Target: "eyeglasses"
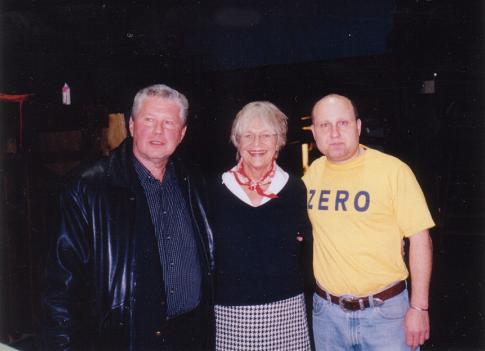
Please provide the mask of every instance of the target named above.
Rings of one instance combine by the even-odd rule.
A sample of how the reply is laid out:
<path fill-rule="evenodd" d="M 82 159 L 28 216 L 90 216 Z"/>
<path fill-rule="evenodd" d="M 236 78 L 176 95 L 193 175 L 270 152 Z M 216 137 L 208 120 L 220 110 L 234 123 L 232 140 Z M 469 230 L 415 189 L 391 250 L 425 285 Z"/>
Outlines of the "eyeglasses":
<path fill-rule="evenodd" d="M 277 135 L 277 134 L 266 133 L 258 134 L 258 135 L 251 133 L 245 133 L 239 136 L 239 140 L 241 144 L 250 144 L 254 142 L 255 142 L 256 138 L 258 139 L 260 143 L 267 144 L 274 141 L 276 139 Z"/>

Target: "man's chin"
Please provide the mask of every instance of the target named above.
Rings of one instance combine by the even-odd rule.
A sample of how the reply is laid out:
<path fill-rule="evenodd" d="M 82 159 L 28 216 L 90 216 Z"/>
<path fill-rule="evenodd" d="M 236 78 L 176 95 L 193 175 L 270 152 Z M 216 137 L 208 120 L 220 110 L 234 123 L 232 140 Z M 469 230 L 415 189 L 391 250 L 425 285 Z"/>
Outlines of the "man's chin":
<path fill-rule="evenodd" d="M 344 162 L 348 159 L 345 154 L 346 153 L 330 153 L 326 155 L 328 160 L 334 163 L 340 163 Z"/>

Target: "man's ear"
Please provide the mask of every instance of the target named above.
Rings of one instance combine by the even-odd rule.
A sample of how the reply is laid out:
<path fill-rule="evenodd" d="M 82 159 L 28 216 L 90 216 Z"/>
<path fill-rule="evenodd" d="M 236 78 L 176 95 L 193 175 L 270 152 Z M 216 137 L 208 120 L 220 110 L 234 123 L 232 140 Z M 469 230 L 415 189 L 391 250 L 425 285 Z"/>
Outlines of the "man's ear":
<path fill-rule="evenodd" d="M 130 117 L 129 120 L 129 131 L 131 136 L 133 137 L 133 126 L 134 124 L 133 117 Z"/>
<path fill-rule="evenodd" d="M 315 129 L 314 124 L 311 124 L 310 129 L 312 133 L 314 140 L 315 138 Z"/>
<path fill-rule="evenodd" d="M 182 141 L 185 136 L 187 130 L 187 126 L 184 126 L 181 131 L 181 136 L 179 142 L 179 143 L 182 142 Z"/>

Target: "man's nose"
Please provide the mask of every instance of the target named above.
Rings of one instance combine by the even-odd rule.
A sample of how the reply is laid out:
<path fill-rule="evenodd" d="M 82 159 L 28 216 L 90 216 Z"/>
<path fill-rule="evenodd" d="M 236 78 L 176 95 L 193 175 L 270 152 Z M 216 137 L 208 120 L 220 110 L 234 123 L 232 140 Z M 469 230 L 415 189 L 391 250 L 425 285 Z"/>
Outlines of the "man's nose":
<path fill-rule="evenodd" d="M 155 125 L 155 133 L 159 134 L 163 132 L 164 128 L 163 122 L 162 121 L 158 121 Z"/>
<path fill-rule="evenodd" d="M 338 126 L 336 124 L 335 126 L 331 126 L 331 130 L 330 131 L 331 137 L 339 137 L 340 135 L 340 131 Z"/>

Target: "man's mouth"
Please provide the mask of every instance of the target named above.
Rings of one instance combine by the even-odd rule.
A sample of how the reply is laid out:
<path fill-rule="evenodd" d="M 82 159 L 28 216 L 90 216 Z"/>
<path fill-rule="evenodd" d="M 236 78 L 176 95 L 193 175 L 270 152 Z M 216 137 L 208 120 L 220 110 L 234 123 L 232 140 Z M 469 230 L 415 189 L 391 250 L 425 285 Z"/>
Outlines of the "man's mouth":
<path fill-rule="evenodd" d="M 150 144 L 155 145 L 161 145 L 165 144 L 161 141 L 152 141 L 154 140 L 150 141 Z"/>

